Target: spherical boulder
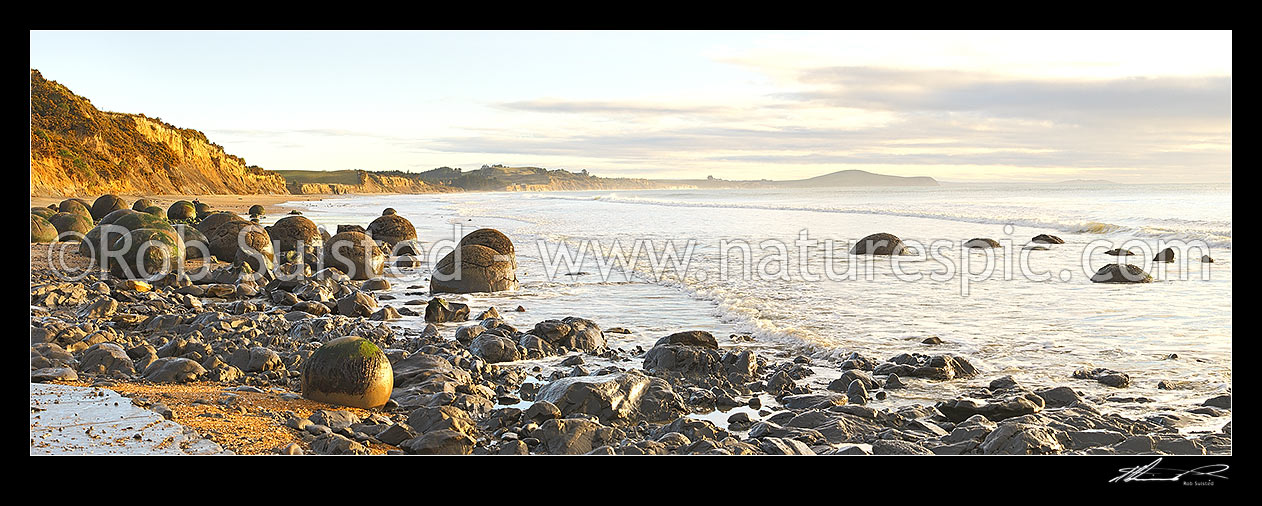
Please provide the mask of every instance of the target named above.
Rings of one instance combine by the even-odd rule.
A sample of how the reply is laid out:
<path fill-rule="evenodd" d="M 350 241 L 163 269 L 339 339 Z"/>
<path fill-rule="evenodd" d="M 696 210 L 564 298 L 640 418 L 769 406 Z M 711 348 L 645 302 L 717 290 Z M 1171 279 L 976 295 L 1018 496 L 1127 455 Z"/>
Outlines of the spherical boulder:
<path fill-rule="evenodd" d="M 193 202 L 196 213 L 197 219 L 203 219 L 213 213 L 214 211 L 212 210 L 210 205 L 202 202 L 195 201 Z"/>
<path fill-rule="evenodd" d="M 347 336 L 328 341 L 318 349 L 304 362 L 301 373 L 301 388 L 303 397 L 314 401 L 368 409 L 380 408 L 389 400 L 393 389 L 393 371 L 386 354 L 371 342 L 356 336 Z"/>
<path fill-rule="evenodd" d="M 964 248 L 977 249 L 989 249 L 1001 247 L 1000 243 L 995 240 L 987 238 L 975 238 L 963 243 Z"/>
<path fill-rule="evenodd" d="M 57 230 L 59 234 L 69 232 L 73 232 L 77 234 L 74 238 L 81 238 L 93 228 L 92 220 L 89 218 L 77 213 L 59 212 L 54 215 L 48 220 Z"/>
<path fill-rule="evenodd" d="M 58 235 L 58 230 L 49 221 L 40 216 L 35 214 L 31 214 L 31 243 L 45 243 L 56 242 Z"/>
<path fill-rule="evenodd" d="M 160 217 L 164 215 L 164 211 L 161 207 L 157 206 L 149 206 L 145 208 L 144 207 L 143 212 L 154 215 Z"/>
<path fill-rule="evenodd" d="M 278 242 L 280 251 L 298 251 L 300 243 L 305 249 L 322 250 L 324 240 L 317 225 L 309 219 L 303 216 L 288 216 L 279 220 L 268 229 L 269 235 Z"/>
<path fill-rule="evenodd" d="M 364 280 L 379 276 L 384 266 L 385 256 L 381 250 L 367 234 L 360 232 L 350 231 L 336 234 L 324 244 L 323 257 L 325 266 L 333 267 L 347 274 L 351 279 Z"/>
<path fill-rule="evenodd" d="M 167 213 L 168 219 L 173 221 L 180 220 L 189 220 L 197 218 L 197 212 L 195 206 L 190 201 L 181 200 L 174 203 L 168 208 Z"/>
<path fill-rule="evenodd" d="M 405 218 L 396 214 L 388 214 L 377 218 L 367 227 L 366 232 L 376 241 L 384 243 L 387 248 L 391 248 L 397 243 L 404 241 L 415 240 L 417 236 L 414 226 Z"/>
<path fill-rule="evenodd" d="M 110 251 L 122 251 L 121 255 L 109 258 L 110 270 L 114 275 L 125 278 L 148 278 L 156 274 L 172 272 L 183 264 L 185 257 L 184 244 L 179 235 L 172 230 L 147 228 L 130 231 L 127 237 L 120 237 L 111 246 Z"/>
<path fill-rule="evenodd" d="M 45 207 L 31 207 L 31 214 L 38 215 L 46 220 L 50 218 L 59 211 L 53 208 Z"/>
<path fill-rule="evenodd" d="M 473 244 L 460 246 L 437 262 L 431 277 L 430 289 L 432 293 L 463 293 L 492 292 L 518 289 L 519 285 L 512 262 L 508 261 L 504 255 L 486 246 Z"/>
<path fill-rule="evenodd" d="M 263 206 L 257 204 L 250 207 L 247 213 L 252 216 L 261 216 L 265 214 L 265 210 Z"/>
<path fill-rule="evenodd" d="M 106 194 L 97 198 L 90 209 L 90 213 L 94 220 L 100 220 L 110 213 L 117 210 L 123 209 L 127 209 L 127 205 L 125 201 L 117 195 L 111 194 Z"/>
<path fill-rule="evenodd" d="M 126 209 L 122 209 L 111 212 L 101 219 L 94 228 L 89 231 L 79 245 L 79 253 L 83 256 L 93 258 L 99 262 L 103 257 L 103 253 L 122 235 L 134 228 L 144 228 L 139 226 L 127 227 L 123 225 L 118 225 L 117 222 L 124 217 L 136 214 L 142 214 L 135 211 Z M 137 220 L 127 220 L 126 224 L 137 223 Z"/>
<path fill-rule="evenodd" d="M 156 203 L 149 199 L 145 198 L 141 198 L 132 203 L 131 210 L 142 212 L 146 212 L 146 209 L 156 205 Z"/>
<path fill-rule="evenodd" d="M 59 212 L 75 214 L 82 216 L 87 219 L 90 225 L 94 223 L 90 209 L 90 205 L 81 199 L 68 199 L 61 202 L 58 208 Z"/>
<path fill-rule="evenodd" d="M 393 208 L 385 208 L 382 213 L 383 216 L 389 215 L 393 215 L 397 214 L 397 211 Z"/>
<path fill-rule="evenodd" d="M 226 223 L 236 221 L 247 221 L 235 213 L 225 211 L 221 211 L 209 215 L 200 219 L 195 225 L 198 230 L 209 236 L 214 228 L 218 227 Z"/>
<path fill-rule="evenodd" d="M 1091 277 L 1091 281 L 1097 283 L 1148 283 L 1153 281 L 1153 278 L 1139 267 L 1131 264 L 1108 264 L 1101 268 Z"/>
<path fill-rule="evenodd" d="M 187 259 L 197 259 L 209 257 L 209 243 L 205 235 L 200 232 L 193 226 L 185 224 L 178 224 L 174 227 L 185 244 L 186 256 Z"/>
<path fill-rule="evenodd" d="M 1049 244 L 1064 244 L 1064 240 L 1057 236 L 1045 234 L 1041 234 L 1032 238 L 1030 242 Z"/>
<path fill-rule="evenodd" d="M 884 233 L 877 233 L 865 237 L 853 246 L 849 253 L 852 255 L 884 255 L 888 256 L 897 255 L 908 255 L 910 254 L 902 243 L 901 239 L 892 234 Z"/>
<path fill-rule="evenodd" d="M 503 233 L 495 229 L 483 228 L 474 231 L 463 237 L 459 243 L 460 246 L 471 245 L 478 245 L 488 247 L 504 257 L 512 266 L 515 270 L 517 267 L 517 262 L 515 254 L 515 248 L 511 240 Z"/>

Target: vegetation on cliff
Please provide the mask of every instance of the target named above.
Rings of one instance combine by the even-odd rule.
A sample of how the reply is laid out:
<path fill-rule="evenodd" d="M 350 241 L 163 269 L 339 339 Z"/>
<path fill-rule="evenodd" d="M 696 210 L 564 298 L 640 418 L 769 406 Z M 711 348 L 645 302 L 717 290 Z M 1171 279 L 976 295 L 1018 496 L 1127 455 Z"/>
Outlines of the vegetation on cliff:
<path fill-rule="evenodd" d="M 247 165 L 244 159 L 225 152 L 222 146 L 210 142 L 201 131 L 183 129 L 143 115 L 100 111 L 87 99 L 76 95 L 63 85 L 44 78 L 38 70 L 31 69 L 30 111 L 31 175 L 31 193 L 40 196 L 93 195 L 105 193 L 206 193 L 221 194 L 286 193 L 283 178 L 255 166 Z"/>

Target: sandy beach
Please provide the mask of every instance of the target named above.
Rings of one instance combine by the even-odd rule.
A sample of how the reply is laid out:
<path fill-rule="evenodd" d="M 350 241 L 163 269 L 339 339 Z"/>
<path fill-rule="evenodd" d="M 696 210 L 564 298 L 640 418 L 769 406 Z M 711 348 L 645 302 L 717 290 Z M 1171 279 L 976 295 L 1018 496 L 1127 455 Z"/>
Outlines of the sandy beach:
<path fill-rule="evenodd" d="M 300 195 L 278 194 L 248 195 L 118 195 L 130 203 L 140 198 L 146 198 L 155 202 L 159 206 L 165 209 L 175 202 L 182 200 L 192 201 L 197 200 L 208 204 L 215 210 L 231 211 L 245 216 L 252 205 L 262 205 L 268 214 L 284 214 L 294 209 L 302 210 L 302 207 L 280 207 L 279 204 L 289 202 L 317 201 L 332 197 L 332 195 Z M 41 197 L 31 196 L 31 207 L 45 207 L 49 205 L 56 205 L 66 199 L 57 197 Z M 84 199 L 91 203 L 93 199 Z"/>

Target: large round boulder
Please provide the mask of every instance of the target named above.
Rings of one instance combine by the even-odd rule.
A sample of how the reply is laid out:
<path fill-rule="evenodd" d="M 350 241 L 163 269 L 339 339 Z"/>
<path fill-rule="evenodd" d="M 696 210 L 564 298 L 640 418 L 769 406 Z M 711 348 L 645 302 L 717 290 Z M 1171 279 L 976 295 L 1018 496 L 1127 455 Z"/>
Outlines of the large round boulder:
<path fill-rule="evenodd" d="M 46 220 L 50 218 L 59 211 L 58 210 L 50 207 L 31 207 L 31 214 L 38 215 Z"/>
<path fill-rule="evenodd" d="M 197 212 L 195 206 L 190 202 L 183 199 L 172 204 L 167 211 L 167 218 L 173 221 L 180 220 L 189 220 L 197 218 Z"/>
<path fill-rule="evenodd" d="M 69 232 L 73 232 L 77 234 L 76 238 L 81 238 L 93 228 L 92 220 L 78 213 L 60 212 L 54 215 L 48 220 L 57 230 L 59 234 Z"/>
<path fill-rule="evenodd" d="M 185 244 L 186 256 L 187 259 L 197 259 L 204 258 L 209 256 L 209 242 L 205 235 L 203 234 L 193 226 L 185 224 L 177 224 L 174 227 Z"/>
<path fill-rule="evenodd" d="M 301 374 L 301 390 L 304 397 L 311 400 L 366 409 L 381 408 L 390 398 L 394 383 L 394 375 L 390 362 L 384 352 L 371 342 L 355 335 L 335 339 L 327 342 L 313 353 L 304 363 Z"/>
<path fill-rule="evenodd" d="M 127 205 L 125 201 L 117 195 L 111 194 L 107 194 L 98 197 L 91 207 L 90 212 L 94 220 L 100 220 L 110 213 L 117 210 L 123 209 L 127 209 Z"/>
<path fill-rule="evenodd" d="M 892 234 L 884 233 L 877 233 L 865 237 L 855 244 L 849 252 L 852 255 L 909 255 L 900 238 Z"/>
<path fill-rule="evenodd" d="M 247 221 L 238 215 L 231 212 L 223 211 L 210 214 L 203 218 L 199 219 L 195 226 L 200 231 L 209 237 L 213 229 L 233 221 Z"/>
<path fill-rule="evenodd" d="M 31 243 L 45 243 L 56 242 L 58 235 L 58 230 L 49 221 L 40 216 L 35 214 L 31 214 Z"/>
<path fill-rule="evenodd" d="M 88 219 L 90 223 L 94 221 L 90 210 L 90 205 L 85 200 L 74 198 L 76 199 L 68 199 L 63 201 L 59 204 L 58 211 L 63 212 L 80 215 Z"/>
<path fill-rule="evenodd" d="M 1001 247 L 1000 243 L 995 240 L 987 238 L 975 238 L 963 243 L 963 247 L 971 249 L 992 249 Z"/>
<path fill-rule="evenodd" d="M 1037 243 L 1052 244 L 1064 244 L 1064 240 L 1057 236 L 1046 234 L 1039 234 L 1031 239 L 1031 242 Z"/>
<path fill-rule="evenodd" d="M 194 201 L 194 208 L 196 212 L 197 219 L 203 219 L 208 216 L 214 212 L 210 205 L 202 202 Z"/>
<path fill-rule="evenodd" d="M 415 240 L 417 236 L 414 226 L 405 218 L 396 214 L 388 214 L 376 218 L 366 229 L 367 233 L 376 241 L 384 243 L 386 248 L 393 248 L 395 244 L 405 241 Z"/>
<path fill-rule="evenodd" d="M 263 206 L 257 204 L 250 207 L 247 213 L 252 216 L 262 216 L 265 214 L 265 210 Z"/>
<path fill-rule="evenodd" d="M 518 289 L 519 285 L 513 263 L 507 260 L 504 255 L 486 246 L 473 244 L 461 246 L 449 253 L 436 263 L 431 278 L 430 289 L 431 293 L 463 293 L 492 292 Z"/>
<path fill-rule="evenodd" d="M 156 205 L 156 203 L 149 199 L 145 198 L 141 198 L 132 203 L 131 210 L 142 212 L 146 212 L 146 209 Z"/>
<path fill-rule="evenodd" d="M 94 258 L 99 262 L 102 258 L 102 253 L 108 250 L 120 236 L 134 228 L 144 228 L 142 227 L 127 227 L 115 224 L 124 217 L 141 213 L 131 210 L 121 209 L 112 212 L 102 218 L 85 236 L 79 246 L 79 252 L 82 256 Z M 129 224 L 136 220 L 127 220 Z"/>
<path fill-rule="evenodd" d="M 517 262 L 515 254 L 515 248 L 511 240 L 505 234 L 495 229 L 484 228 L 473 231 L 462 238 L 459 244 L 460 246 L 471 245 L 477 245 L 484 246 L 491 249 L 504 256 L 507 261 L 512 265 L 513 269 L 517 269 Z"/>
<path fill-rule="evenodd" d="M 279 220 L 268 229 L 269 235 L 278 242 L 280 252 L 291 251 L 297 251 L 300 242 L 305 250 L 310 249 L 319 250 L 323 248 L 323 238 L 317 225 L 309 219 L 303 216 L 288 216 Z"/>
<path fill-rule="evenodd" d="M 172 272 L 181 266 L 185 259 L 184 243 L 173 230 L 146 228 L 129 231 L 128 237 L 121 237 L 115 241 L 109 250 L 122 252 L 120 256 L 114 256 L 109 259 L 110 269 L 115 276 L 126 278 L 148 278 L 156 274 Z"/>
<path fill-rule="evenodd" d="M 349 231 L 332 236 L 324 245 L 323 257 L 325 266 L 337 268 L 355 280 L 364 280 L 379 276 L 384 266 L 385 255 L 369 236 L 361 232 Z"/>
<path fill-rule="evenodd" d="M 1092 276 L 1091 281 L 1098 283 L 1148 283 L 1153 281 L 1153 278 L 1139 267 L 1131 264 L 1117 264 L 1115 263 L 1106 265 L 1100 269 Z"/>

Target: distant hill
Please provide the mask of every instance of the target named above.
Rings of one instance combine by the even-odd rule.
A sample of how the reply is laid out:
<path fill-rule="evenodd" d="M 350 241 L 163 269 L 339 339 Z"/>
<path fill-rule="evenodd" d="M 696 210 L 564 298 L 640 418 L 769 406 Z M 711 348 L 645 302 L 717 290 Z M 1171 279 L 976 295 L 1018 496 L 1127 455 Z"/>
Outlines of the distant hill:
<path fill-rule="evenodd" d="M 180 128 L 143 115 L 100 111 L 85 98 L 76 95 L 63 85 L 44 78 L 36 69 L 30 69 L 30 88 L 31 196 L 88 196 L 108 193 L 131 194 L 236 194 L 287 193 L 283 178 L 256 166 L 247 165 L 244 159 L 225 152 L 222 146 L 211 143 L 201 131 Z"/>
<path fill-rule="evenodd" d="M 807 179 L 799 180 L 778 182 L 779 185 L 793 187 L 844 187 L 867 186 L 939 186 L 938 182 L 931 177 L 924 176 L 912 177 L 894 176 L 877 174 L 859 170 L 843 170 Z"/>
<path fill-rule="evenodd" d="M 622 178 L 604 178 L 591 175 L 584 170 L 577 173 L 558 169 L 551 170 L 537 167 L 511 167 L 500 165 L 485 165 L 479 169 L 466 171 L 459 168 L 442 167 L 421 172 L 347 170 L 341 171 L 306 171 L 290 170 L 276 171 L 288 181 L 288 188 L 291 193 L 418 193 L 464 191 L 568 191 L 583 190 L 668 188 L 678 186 L 668 183 L 644 179 Z"/>
<path fill-rule="evenodd" d="M 805 188 L 838 187 L 897 186 L 939 186 L 938 181 L 928 176 L 908 177 L 884 175 L 860 170 L 843 170 L 807 179 L 795 180 L 728 180 L 713 178 L 701 179 L 669 180 L 679 184 L 683 184 L 701 188 L 713 188 L 717 189 L 728 188 L 753 189 L 760 188 Z"/>

